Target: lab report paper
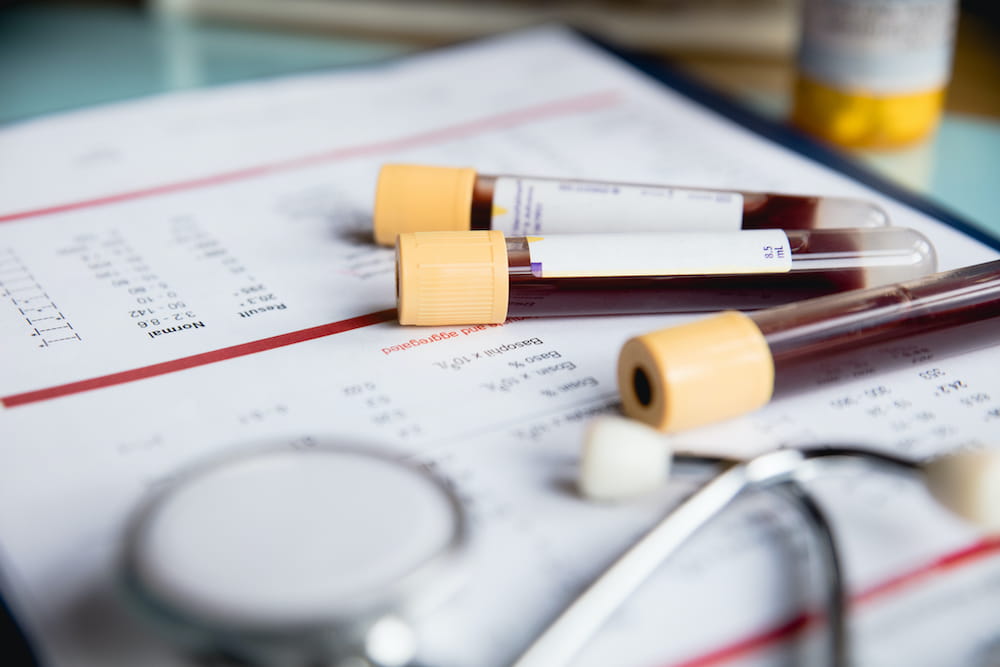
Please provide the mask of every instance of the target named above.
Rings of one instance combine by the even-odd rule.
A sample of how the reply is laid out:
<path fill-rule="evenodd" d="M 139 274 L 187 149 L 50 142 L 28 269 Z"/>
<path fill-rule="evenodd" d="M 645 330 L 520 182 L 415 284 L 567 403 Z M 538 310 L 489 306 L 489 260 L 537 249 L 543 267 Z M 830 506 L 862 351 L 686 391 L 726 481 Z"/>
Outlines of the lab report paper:
<path fill-rule="evenodd" d="M 187 467 L 209 458 L 263 446 L 308 449 L 332 443 L 371 444 L 434 468 L 457 491 L 472 521 L 467 583 L 454 598 L 419 623 L 421 663 L 452 667 L 508 665 L 590 580 L 704 478 L 690 473 L 659 493 L 618 505 L 589 504 L 573 488 L 584 429 L 593 416 L 616 412 L 615 363 L 620 345 L 631 336 L 690 319 L 683 316 L 528 319 L 492 326 L 410 328 L 395 323 L 394 251 L 372 245 L 371 218 L 376 172 L 386 161 L 475 167 L 485 172 L 858 197 L 883 205 L 895 224 L 916 228 L 933 241 L 942 270 L 997 258 L 998 252 L 933 219 L 720 117 L 569 32 L 543 28 L 347 72 L 313 74 L 169 95 L 23 122 L 0 130 L 0 559 L 5 595 L 47 666 L 188 665 L 130 613 L 117 594 L 115 565 L 125 523 L 139 501 Z M 823 641 L 821 573 L 799 517 L 767 495 L 748 495 L 666 562 L 587 644 L 574 664 L 597 667 L 806 663 Z M 914 479 L 853 473 L 822 478 L 811 487 L 836 529 L 851 594 L 851 637 L 856 665 L 995 665 L 1000 634 L 1000 545 L 945 512 Z M 921 340 L 826 362 L 808 389 L 740 419 L 671 437 L 675 447 L 746 455 L 781 446 L 855 443 L 917 459 L 961 447 L 1000 446 L 1000 346 L 951 355 Z"/>

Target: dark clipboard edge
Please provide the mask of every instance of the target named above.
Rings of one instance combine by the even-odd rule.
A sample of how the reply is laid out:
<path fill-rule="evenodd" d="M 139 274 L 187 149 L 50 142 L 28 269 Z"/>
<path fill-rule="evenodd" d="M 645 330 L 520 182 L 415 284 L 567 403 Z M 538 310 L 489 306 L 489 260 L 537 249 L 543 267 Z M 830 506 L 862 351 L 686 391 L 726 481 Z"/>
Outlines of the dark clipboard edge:
<path fill-rule="evenodd" d="M 661 84 L 681 94 L 712 112 L 716 113 L 757 134 L 833 169 L 943 223 L 992 248 L 1000 250 L 1000 239 L 922 195 L 911 191 L 882 177 L 841 153 L 794 129 L 763 117 L 722 94 L 696 81 L 660 59 L 637 53 L 609 43 L 591 34 L 576 30 L 582 38 Z M 0 649 L 9 663 L 18 667 L 37 667 L 40 663 L 28 637 L 14 616 L 3 594 L 4 586 L 0 585 Z M 343 70 L 362 69 L 367 65 L 357 65 Z M 259 77 L 263 80 L 277 77 Z M 409 57 L 403 54 L 398 60 Z M 398 59 L 390 58 L 388 63 Z"/>
<path fill-rule="evenodd" d="M 0 571 L 0 657 L 5 665 L 9 665 L 13 667 L 39 667 L 41 663 L 29 637 L 11 609 L 4 592 L 10 590 L 6 580 Z"/>
<path fill-rule="evenodd" d="M 941 222 L 994 249 L 1000 250 L 1000 238 L 927 197 L 889 180 L 854 160 L 844 153 L 815 139 L 792 127 L 767 118 L 740 104 L 726 95 L 699 82 L 670 64 L 668 59 L 658 59 L 614 45 L 586 32 L 578 32 L 586 41 L 611 54 L 663 85 L 706 108 L 763 137 L 839 172 Z"/>

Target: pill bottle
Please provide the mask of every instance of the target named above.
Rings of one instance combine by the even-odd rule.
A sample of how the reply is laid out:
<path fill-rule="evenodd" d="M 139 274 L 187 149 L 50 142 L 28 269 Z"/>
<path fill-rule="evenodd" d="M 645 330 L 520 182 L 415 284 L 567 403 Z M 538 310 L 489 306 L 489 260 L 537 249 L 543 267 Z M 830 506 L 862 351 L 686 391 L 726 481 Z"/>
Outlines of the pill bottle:
<path fill-rule="evenodd" d="M 849 148 L 891 148 L 909 145 L 929 135 L 938 122 L 950 73 L 957 13 L 957 0 L 803 0 L 800 43 L 797 58 L 797 76 L 793 97 L 791 119 L 793 124 L 822 139 Z"/>

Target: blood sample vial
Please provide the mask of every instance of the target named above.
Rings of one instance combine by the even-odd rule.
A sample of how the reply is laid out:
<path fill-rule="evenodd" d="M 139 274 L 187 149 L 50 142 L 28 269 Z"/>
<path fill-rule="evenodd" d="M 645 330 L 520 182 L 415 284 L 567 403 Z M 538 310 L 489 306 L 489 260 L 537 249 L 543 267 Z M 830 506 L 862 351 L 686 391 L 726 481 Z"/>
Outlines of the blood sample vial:
<path fill-rule="evenodd" d="M 855 353 L 893 341 L 932 334 L 939 338 L 942 352 L 950 353 L 996 344 L 1000 336 L 1000 260 L 930 275 L 901 283 L 831 295 L 747 314 L 733 311 L 636 337 L 626 342 L 619 355 L 618 377 L 624 413 L 668 432 L 728 419 L 763 406 L 774 396 L 799 390 L 795 377 L 819 359 L 842 353 Z"/>
<path fill-rule="evenodd" d="M 929 240 L 912 229 L 896 227 L 807 230 L 748 230 L 728 232 L 680 232 L 613 234 L 574 234 L 507 238 L 500 231 L 418 232 L 399 235 L 397 245 L 397 299 L 400 323 L 411 325 L 444 325 L 501 323 L 508 317 L 632 314 L 709 311 L 727 308 L 756 309 L 830 293 L 905 280 L 934 272 L 937 261 Z"/>
<path fill-rule="evenodd" d="M 888 224 L 888 215 L 875 204 L 855 199 L 634 184 L 512 176 L 482 175 L 473 169 L 412 165 L 390 164 L 381 168 L 377 187 L 374 215 L 374 233 L 377 244 L 392 245 L 399 233 L 422 231 L 500 230 L 509 236 L 575 233 L 698 231 L 728 231 L 775 228 L 791 229 L 875 227 Z"/>

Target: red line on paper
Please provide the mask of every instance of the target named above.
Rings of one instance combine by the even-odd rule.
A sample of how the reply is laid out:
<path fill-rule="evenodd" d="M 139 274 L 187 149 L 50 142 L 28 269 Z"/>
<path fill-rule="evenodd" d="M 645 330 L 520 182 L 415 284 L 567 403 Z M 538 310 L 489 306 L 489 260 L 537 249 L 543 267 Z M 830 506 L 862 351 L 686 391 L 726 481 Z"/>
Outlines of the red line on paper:
<path fill-rule="evenodd" d="M 7 408 L 15 407 L 154 377 L 214 363 L 349 331 L 396 319 L 396 309 L 389 309 L 360 316 L 198 354 L 97 377 L 3 397 L 0 401 Z"/>
<path fill-rule="evenodd" d="M 720 664 L 792 637 L 800 632 L 814 621 L 814 617 L 804 613 L 787 622 L 756 635 L 740 640 L 701 656 L 673 665 L 673 667 L 707 667 Z"/>
<path fill-rule="evenodd" d="M 856 607 L 890 595 L 906 587 L 947 571 L 1000 553 L 1000 537 L 992 537 L 940 557 L 924 565 L 891 578 L 851 597 L 851 605 Z M 780 625 L 743 639 L 738 640 L 710 652 L 672 665 L 671 667 L 707 667 L 719 665 L 795 636 L 810 626 L 822 620 L 821 614 L 804 613 Z"/>
<path fill-rule="evenodd" d="M 215 186 L 320 164 L 385 153 L 457 139 L 493 130 L 501 129 L 547 118 L 604 108 L 617 102 L 619 95 L 613 91 L 603 91 L 530 106 L 393 139 L 333 149 L 313 154 L 243 168 L 176 182 L 161 184 L 104 196 L 0 215 L 0 222 L 7 222 L 102 206 Z"/>

